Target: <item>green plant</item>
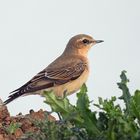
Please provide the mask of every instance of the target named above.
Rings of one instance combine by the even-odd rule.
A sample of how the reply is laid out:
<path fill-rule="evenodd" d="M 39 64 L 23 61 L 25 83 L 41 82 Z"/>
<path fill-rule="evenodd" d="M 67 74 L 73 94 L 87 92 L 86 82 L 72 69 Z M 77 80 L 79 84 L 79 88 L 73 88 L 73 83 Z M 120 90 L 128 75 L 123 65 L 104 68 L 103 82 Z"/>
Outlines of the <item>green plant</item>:
<path fill-rule="evenodd" d="M 87 93 L 87 89 L 86 85 L 83 85 L 79 93 L 77 93 L 77 101 L 76 105 L 72 105 L 69 101 L 65 95 L 62 99 L 56 97 L 52 92 L 43 92 L 46 99 L 45 102 L 51 106 L 53 112 L 58 113 L 61 119 L 55 122 L 51 122 L 47 120 L 43 121 L 38 121 L 36 125 L 40 128 L 40 132 L 38 134 L 34 134 L 37 140 L 47 140 L 45 139 L 52 140 L 139 140 L 140 138 L 140 91 L 138 90 L 135 91 L 134 95 L 131 95 L 127 86 L 128 80 L 125 74 L 127 72 L 123 71 L 120 76 L 121 80 L 118 84 L 118 87 L 122 90 L 122 94 L 119 98 L 115 97 L 110 97 L 112 98 L 103 100 L 100 96 L 97 104 L 90 102 Z M 124 103 L 124 107 L 120 106 L 121 105 L 116 102 L 121 99 Z M 94 111 L 90 110 L 91 106 L 93 106 Z"/>
<path fill-rule="evenodd" d="M 20 128 L 21 124 L 19 123 L 17 123 L 11 122 L 9 126 L 5 127 L 5 129 L 8 134 L 12 134 L 16 132 L 15 131 L 19 128 Z"/>

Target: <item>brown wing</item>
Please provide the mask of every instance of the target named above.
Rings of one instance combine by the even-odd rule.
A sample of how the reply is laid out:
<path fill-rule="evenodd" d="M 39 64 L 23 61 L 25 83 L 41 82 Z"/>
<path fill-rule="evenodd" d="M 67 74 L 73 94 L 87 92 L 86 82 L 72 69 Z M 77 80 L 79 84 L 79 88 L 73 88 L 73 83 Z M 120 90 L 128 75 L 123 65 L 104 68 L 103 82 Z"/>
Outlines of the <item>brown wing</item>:
<path fill-rule="evenodd" d="M 27 92 L 32 92 L 37 90 L 44 89 L 57 85 L 59 85 L 69 82 L 69 81 L 77 79 L 83 72 L 85 69 L 86 64 L 82 63 L 84 62 L 80 62 L 78 63 L 77 63 L 73 65 L 69 65 L 65 67 L 64 66 L 56 69 L 52 68 L 49 68 L 42 71 L 36 75 L 36 76 L 31 79 L 29 84 L 28 85 L 34 91 L 29 91 Z"/>
<path fill-rule="evenodd" d="M 37 91 L 40 90 L 49 88 L 54 86 L 63 84 L 69 82 L 69 81 L 77 79 L 84 71 L 86 67 L 86 63 L 82 62 L 84 61 L 79 61 L 76 63 L 77 62 L 71 63 L 69 63 L 66 65 L 65 66 L 54 69 L 53 67 L 51 68 L 47 68 L 42 71 L 39 73 L 28 82 L 24 85 L 21 87 L 17 89 L 12 92 L 13 94 L 9 96 L 9 99 L 5 101 L 5 105 L 6 104 L 10 102 L 16 98 L 24 94 Z"/>

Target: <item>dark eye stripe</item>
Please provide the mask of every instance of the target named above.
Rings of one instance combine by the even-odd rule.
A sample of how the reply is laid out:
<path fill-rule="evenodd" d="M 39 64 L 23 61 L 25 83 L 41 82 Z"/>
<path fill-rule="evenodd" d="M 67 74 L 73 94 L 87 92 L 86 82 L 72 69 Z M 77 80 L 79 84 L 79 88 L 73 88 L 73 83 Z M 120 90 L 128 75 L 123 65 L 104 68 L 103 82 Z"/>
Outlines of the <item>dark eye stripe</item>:
<path fill-rule="evenodd" d="M 89 44 L 91 42 L 89 40 L 85 39 L 82 41 L 84 44 Z"/>

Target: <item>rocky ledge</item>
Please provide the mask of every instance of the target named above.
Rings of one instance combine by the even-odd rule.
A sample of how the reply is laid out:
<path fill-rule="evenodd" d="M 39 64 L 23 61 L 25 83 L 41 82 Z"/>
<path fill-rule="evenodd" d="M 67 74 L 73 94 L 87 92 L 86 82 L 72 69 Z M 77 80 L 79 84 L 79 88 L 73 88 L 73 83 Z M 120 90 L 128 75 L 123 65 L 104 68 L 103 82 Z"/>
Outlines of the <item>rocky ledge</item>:
<path fill-rule="evenodd" d="M 39 131 L 39 128 L 35 126 L 33 122 L 36 120 L 42 120 L 46 119 L 46 116 L 49 121 L 55 121 L 56 119 L 52 116 L 48 114 L 47 111 L 43 111 L 42 109 L 38 110 L 40 111 L 34 112 L 34 110 L 30 110 L 29 113 L 30 114 L 23 115 L 20 112 L 18 115 L 14 116 L 10 116 L 10 114 L 6 106 L 5 105 L 1 105 L 3 104 L 1 100 L 0 101 L 0 140 L 18 140 L 20 138 L 25 134 L 29 132 L 33 132 L 34 133 Z M 48 115 L 46 115 L 47 113 Z"/>

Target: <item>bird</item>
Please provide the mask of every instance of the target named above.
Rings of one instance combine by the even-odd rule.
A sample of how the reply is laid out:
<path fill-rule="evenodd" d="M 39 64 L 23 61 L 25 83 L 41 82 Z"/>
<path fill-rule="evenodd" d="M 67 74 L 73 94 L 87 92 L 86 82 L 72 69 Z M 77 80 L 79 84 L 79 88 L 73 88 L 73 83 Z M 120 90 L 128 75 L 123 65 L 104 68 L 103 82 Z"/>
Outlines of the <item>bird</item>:
<path fill-rule="evenodd" d="M 98 43 L 105 42 L 102 40 L 97 40 L 93 39 L 90 35 L 83 34 L 79 34 L 74 36 L 68 41 L 68 42 L 62 54 L 58 57 L 50 64 L 44 69 L 41 71 L 30 80 L 22 86 L 15 90 L 9 93 L 11 94 L 8 98 L 4 103 L 5 105 L 9 103 L 19 97 L 29 95 L 39 95 L 43 96 L 44 91 L 53 91 L 56 96 L 59 97 L 63 97 L 65 91 L 66 95 L 70 95 L 74 93 L 80 89 L 83 84 L 87 81 L 89 73 L 89 66 L 88 53 L 91 47 Z"/>

